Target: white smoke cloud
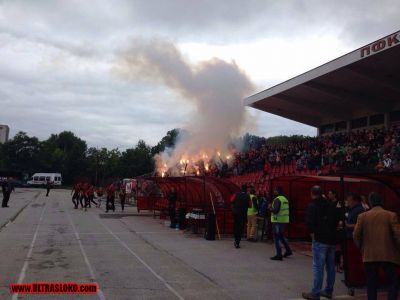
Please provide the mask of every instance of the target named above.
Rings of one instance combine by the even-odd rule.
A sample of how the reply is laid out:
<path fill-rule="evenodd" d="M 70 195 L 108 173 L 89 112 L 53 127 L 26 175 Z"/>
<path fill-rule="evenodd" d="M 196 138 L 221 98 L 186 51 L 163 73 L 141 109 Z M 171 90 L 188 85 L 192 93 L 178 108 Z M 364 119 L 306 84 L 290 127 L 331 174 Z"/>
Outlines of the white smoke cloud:
<path fill-rule="evenodd" d="M 195 106 L 195 111 L 191 117 L 189 123 L 184 125 L 175 148 L 164 152 L 157 160 L 160 168 L 174 168 L 182 159 L 190 164 L 201 159 L 207 160 L 219 153 L 225 158 L 229 156 L 228 145 L 231 140 L 243 133 L 246 122 L 246 113 L 241 100 L 254 91 L 254 85 L 245 73 L 238 67 L 234 61 L 228 62 L 216 58 L 196 64 L 190 64 L 176 46 L 171 42 L 159 39 L 144 40 L 140 39 L 135 39 L 129 48 L 120 54 L 114 70 L 120 76 L 129 80 L 141 80 L 158 81 L 177 93 Z M 171 107 L 171 110 L 180 109 L 176 107 Z M 168 118 L 168 112 L 165 112 L 165 117 Z"/>

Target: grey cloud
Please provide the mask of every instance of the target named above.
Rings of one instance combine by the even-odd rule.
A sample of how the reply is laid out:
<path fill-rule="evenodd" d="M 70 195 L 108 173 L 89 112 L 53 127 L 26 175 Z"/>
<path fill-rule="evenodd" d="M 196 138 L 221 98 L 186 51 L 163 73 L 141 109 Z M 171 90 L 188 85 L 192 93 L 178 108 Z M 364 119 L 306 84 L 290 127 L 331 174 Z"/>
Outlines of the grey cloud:
<path fill-rule="evenodd" d="M 341 0 L 337 1 L 321 0 L 276 1 L 272 0 L 234 0 L 226 1 L 204 0 L 167 0 L 150 1 L 146 0 L 80 1 L 78 6 L 76 1 L 49 0 L 43 1 L 14 0 L 2 2 L 1 9 L 13 19 L 12 30 L 7 19 L 0 20 L 1 27 L 6 28 L 20 36 L 24 33 L 41 42 L 51 42 L 54 46 L 85 55 L 100 48 L 101 52 L 107 50 L 107 45 L 112 48 L 113 41 L 120 41 L 130 35 L 164 35 L 181 40 L 195 39 L 217 43 L 230 43 L 258 38 L 265 38 L 278 36 L 297 37 L 301 35 L 323 34 L 327 32 L 333 32 L 346 38 L 354 44 L 365 42 L 398 29 L 400 25 L 399 16 L 400 8 L 398 0 Z"/>
<path fill-rule="evenodd" d="M 203 1 L 191 0 L 113 0 L 80 1 L 60 0 L 2 0 L 0 6 L 0 123 L 10 123 L 12 131 L 21 130 L 45 138 L 51 133 L 66 129 L 73 131 L 87 140 L 92 145 L 127 147 L 136 143 L 139 137 L 155 144 L 168 129 L 184 125 L 192 108 L 184 103 L 174 94 L 155 84 L 143 83 L 128 83 L 117 80 L 109 69 L 114 53 L 125 48 L 133 36 L 165 36 L 176 42 L 199 42 L 215 44 L 232 44 L 271 38 L 298 39 L 312 35 L 331 35 L 348 44 L 350 48 L 363 45 L 381 36 L 400 29 L 400 9 L 398 0 L 344 0 L 332 1 L 310 0 L 287 1 L 257 0 Z M 285 133 L 315 133 L 315 129 L 266 114 L 259 114 L 259 133 L 265 135 Z"/>

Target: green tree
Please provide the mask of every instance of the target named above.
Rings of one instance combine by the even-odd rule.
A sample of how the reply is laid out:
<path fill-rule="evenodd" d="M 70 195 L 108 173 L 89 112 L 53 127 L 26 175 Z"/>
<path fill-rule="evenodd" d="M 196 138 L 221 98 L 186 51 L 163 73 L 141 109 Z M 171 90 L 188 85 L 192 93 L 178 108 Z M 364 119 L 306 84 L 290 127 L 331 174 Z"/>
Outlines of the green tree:
<path fill-rule="evenodd" d="M 120 161 L 120 165 L 119 169 L 121 176 L 125 178 L 129 178 L 153 172 L 154 170 L 154 163 L 152 151 L 152 148 L 146 144 L 143 140 L 140 140 L 136 146 L 132 149 L 128 149 L 122 153 Z"/>
<path fill-rule="evenodd" d="M 72 183 L 75 177 L 81 176 L 85 176 L 87 173 L 86 169 L 87 165 L 86 154 L 87 146 L 85 141 L 74 135 L 74 133 L 67 131 L 65 131 L 58 134 L 52 134 L 49 139 L 43 142 L 43 151 L 41 154 L 42 165 L 45 167 L 45 171 L 58 172 L 62 173 L 63 181 L 67 183 Z"/>
<path fill-rule="evenodd" d="M 154 155 L 164 151 L 167 148 L 175 146 L 176 141 L 178 137 L 180 130 L 178 129 L 174 129 L 167 132 L 167 133 L 156 146 L 154 146 L 151 150 L 152 155 L 154 156 Z"/>
<path fill-rule="evenodd" d="M 1 147 L 1 167 L 6 170 L 15 171 L 26 173 L 31 173 L 37 171 L 40 166 L 40 159 L 39 159 L 42 146 L 39 140 L 35 137 L 30 137 L 24 132 L 18 132 L 14 137 L 14 138 L 5 143 Z"/>

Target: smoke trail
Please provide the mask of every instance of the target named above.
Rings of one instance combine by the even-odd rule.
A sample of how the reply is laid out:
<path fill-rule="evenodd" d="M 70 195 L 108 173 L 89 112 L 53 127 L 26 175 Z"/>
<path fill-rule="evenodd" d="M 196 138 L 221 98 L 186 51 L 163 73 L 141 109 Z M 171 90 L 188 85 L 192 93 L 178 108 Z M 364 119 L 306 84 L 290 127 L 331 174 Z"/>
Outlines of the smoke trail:
<path fill-rule="evenodd" d="M 240 135 L 247 117 L 241 100 L 253 90 L 253 84 L 244 72 L 233 62 L 229 63 L 216 58 L 193 65 L 189 64 L 184 58 L 182 54 L 173 43 L 158 39 L 147 40 L 135 39 L 130 48 L 120 54 L 115 69 L 120 75 L 129 80 L 142 80 L 159 81 L 195 105 L 196 113 L 190 118 L 191 122 L 183 127 L 186 134 L 180 134 L 175 149 L 171 152 L 161 154 L 162 161 L 170 168 L 177 164 L 182 158 L 194 160 L 213 156 L 218 150 L 226 154 L 228 144 L 231 139 Z"/>

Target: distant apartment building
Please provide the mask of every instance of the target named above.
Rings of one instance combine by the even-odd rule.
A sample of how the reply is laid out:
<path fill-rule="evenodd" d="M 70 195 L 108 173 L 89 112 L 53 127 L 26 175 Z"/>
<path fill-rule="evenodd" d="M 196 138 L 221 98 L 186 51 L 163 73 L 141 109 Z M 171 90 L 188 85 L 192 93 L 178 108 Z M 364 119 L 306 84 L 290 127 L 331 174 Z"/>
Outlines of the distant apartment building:
<path fill-rule="evenodd" d="M 8 141 L 9 137 L 9 126 L 5 125 L 0 125 L 0 143 L 4 143 Z"/>

